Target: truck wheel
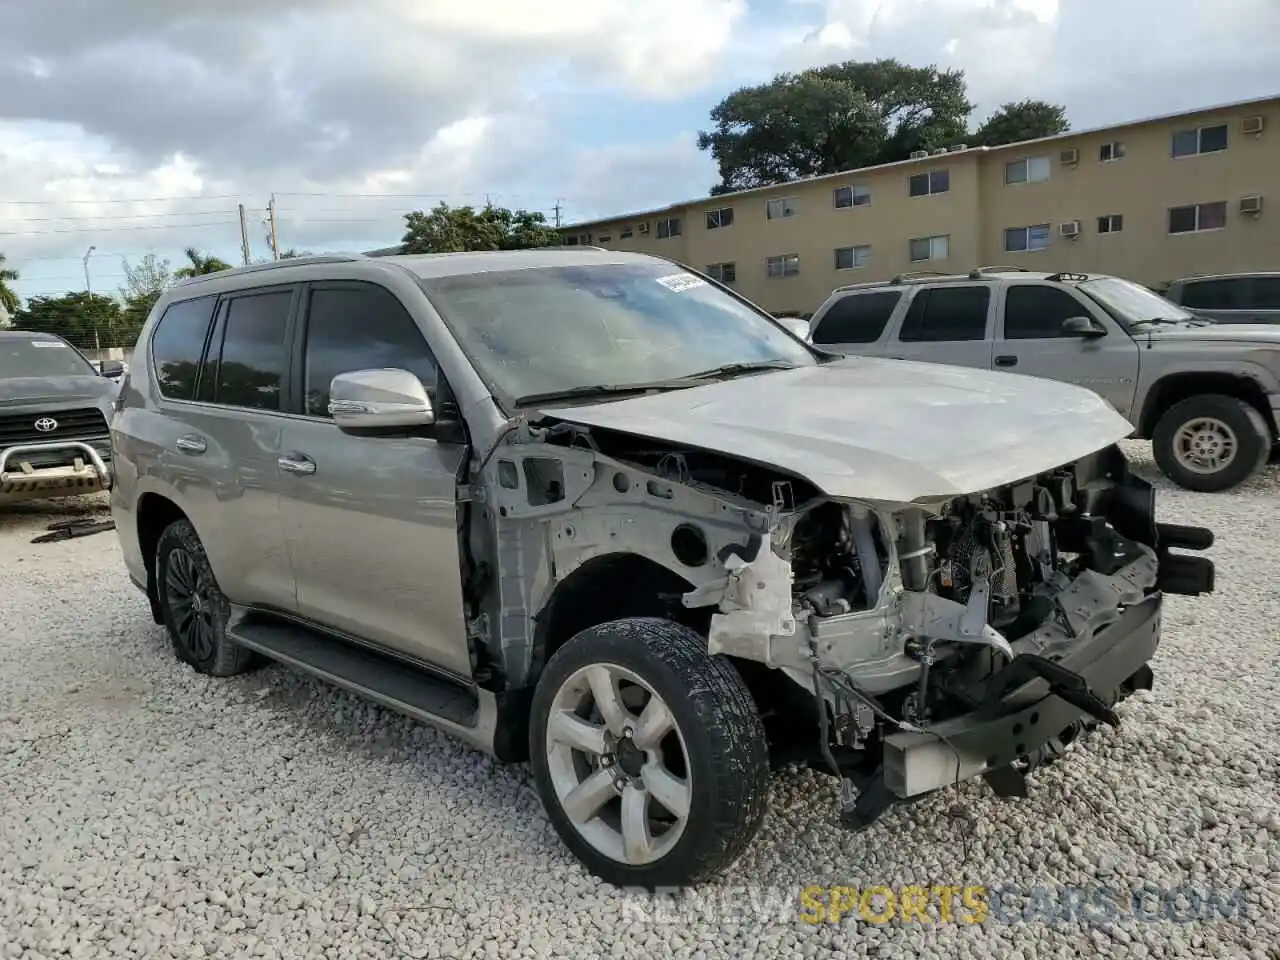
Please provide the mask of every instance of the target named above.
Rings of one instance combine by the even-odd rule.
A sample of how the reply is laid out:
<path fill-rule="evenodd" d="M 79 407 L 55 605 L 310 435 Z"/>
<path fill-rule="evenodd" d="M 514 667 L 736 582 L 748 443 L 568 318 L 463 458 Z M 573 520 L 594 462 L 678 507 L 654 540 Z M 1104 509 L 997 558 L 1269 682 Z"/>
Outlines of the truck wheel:
<path fill-rule="evenodd" d="M 218 585 L 203 547 L 191 523 L 185 519 L 172 522 L 161 534 L 157 546 L 155 565 L 156 588 L 163 622 L 168 631 L 177 657 L 202 674 L 221 677 L 235 675 L 250 668 L 255 660 L 251 651 L 236 644 L 228 638 L 226 630 L 230 611 L 229 602 Z"/>
<path fill-rule="evenodd" d="M 1181 487 L 1199 492 L 1218 492 L 1234 487 L 1262 468 L 1268 456 L 1271 445 L 1270 431 L 1263 416 L 1248 402 L 1226 395 L 1206 394 L 1188 398 L 1175 404 L 1159 418 L 1152 435 L 1154 459 L 1163 473 Z"/>
<path fill-rule="evenodd" d="M 708 655 L 706 639 L 685 626 L 657 618 L 638 617 L 613 621 L 581 631 L 553 655 L 540 678 L 533 698 L 530 737 L 531 766 L 541 799 L 561 839 L 594 875 L 620 887 L 678 887 L 710 877 L 735 862 L 756 834 L 767 805 L 768 755 L 764 729 L 752 697 L 735 667 L 724 657 Z"/>

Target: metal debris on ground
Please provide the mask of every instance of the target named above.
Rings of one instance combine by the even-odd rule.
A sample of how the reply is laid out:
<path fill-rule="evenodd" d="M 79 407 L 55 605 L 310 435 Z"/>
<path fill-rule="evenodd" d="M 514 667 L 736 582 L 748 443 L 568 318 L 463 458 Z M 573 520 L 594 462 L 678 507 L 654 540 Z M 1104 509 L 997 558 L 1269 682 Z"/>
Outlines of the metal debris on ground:
<path fill-rule="evenodd" d="M 32 538 L 31 543 L 46 543 L 86 536 L 115 529 L 115 521 L 108 519 L 81 518 L 77 519 L 59 521 L 48 525 L 47 530 L 52 531 Z"/>

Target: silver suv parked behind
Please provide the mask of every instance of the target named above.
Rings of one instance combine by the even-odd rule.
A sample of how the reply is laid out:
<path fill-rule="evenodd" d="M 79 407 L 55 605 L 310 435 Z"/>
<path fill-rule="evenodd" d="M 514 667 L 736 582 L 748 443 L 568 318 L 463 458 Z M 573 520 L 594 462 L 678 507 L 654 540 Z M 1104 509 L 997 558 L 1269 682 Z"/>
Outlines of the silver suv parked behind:
<path fill-rule="evenodd" d="M 1162 293 L 1168 299 L 1195 314 L 1222 323 L 1280 323 L 1280 272 L 1261 272 L 1180 278 L 1170 282 Z"/>
<path fill-rule="evenodd" d="M 1165 474 L 1184 488 L 1205 492 L 1229 489 L 1262 469 L 1280 441 L 1280 325 L 1250 324 L 1219 325 L 1190 313 L 1144 287 L 1122 278 L 1098 274 L 1047 273 L 1000 267 L 977 269 L 965 275 L 915 273 L 885 281 L 837 287 L 813 315 L 809 336 L 811 343 L 839 353 L 901 358 L 1011 372 L 1079 384 L 1099 394 L 1134 426 L 1133 436 L 1152 441 L 1155 460 Z"/>
<path fill-rule="evenodd" d="M 503 760 L 530 760 L 538 790 L 563 841 L 595 873 L 618 885 L 678 885 L 716 874 L 748 845 L 764 814 L 770 765 L 806 761 L 841 778 L 841 823 L 863 829 L 891 806 L 981 775 L 1001 796 L 1025 793 L 1024 776 L 1098 721 L 1116 723 L 1115 702 L 1153 681 L 1148 664 L 1160 639 L 1162 594 L 1211 591 L 1213 563 L 1173 548 L 1204 549 L 1211 532 L 1156 522 L 1152 487 L 1131 474 L 1117 444 L 1130 425 L 1087 389 L 998 373 L 824 354 L 809 347 L 752 304 L 701 275 L 656 257 L 578 248 L 415 257 L 298 259 L 191 279 L 162 296 L 143 330 L 111 424 L 118 473 L 111 500 L 126 564 L 183 661 L 209 675 L 237 674 L 264 654 L 447 730 Z"/>

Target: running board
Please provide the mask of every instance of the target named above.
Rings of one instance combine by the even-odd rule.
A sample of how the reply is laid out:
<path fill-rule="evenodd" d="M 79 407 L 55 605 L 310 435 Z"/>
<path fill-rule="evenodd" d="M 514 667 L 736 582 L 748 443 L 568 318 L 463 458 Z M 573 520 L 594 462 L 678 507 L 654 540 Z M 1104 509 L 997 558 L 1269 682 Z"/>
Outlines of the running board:
<path fill-rule="evenodd" d="M 492 695 L 445 680 L 395 658 L 332 637 L 296 624 L 247 611 L 230 625 L 227 633 L 236 643 L 286 665 L 374 701 L 390 709 L 449 731 L 481 749 L 491 750 L 495 712 Z"/>

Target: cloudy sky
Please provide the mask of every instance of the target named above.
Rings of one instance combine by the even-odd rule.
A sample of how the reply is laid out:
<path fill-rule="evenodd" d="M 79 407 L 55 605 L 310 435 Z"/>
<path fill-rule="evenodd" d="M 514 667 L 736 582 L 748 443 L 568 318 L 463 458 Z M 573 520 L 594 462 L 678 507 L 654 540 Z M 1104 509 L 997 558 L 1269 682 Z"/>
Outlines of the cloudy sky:
<path fill-rule="evenodd" d="M 965 69 L 978 121 L 1003 101 L 1033 96 L 1064 103 L 1076 128 L 1280 92 L 1280 3 L 1275 0 L 876 0 L 365 0 L 231 0 L 197 5 L 158 0 L 11 0 L 0 4 L 0 249 L 22 273 L 21 295 L 83 289 L 87 247 L 93 290 L 114 291 L 122 281 L 122 257 L 134 262 L 149 251 L 177 261 L 188 244 L 239 262 L 238 202 L 247 205 L 254 257 L 268 253 L 261 221 L 270 195 L 277 197 L 281 246 L 310 250 L 365 249 L 399 240 L 402 212 L 436 203 L 495 203 L 552 212 L 558 201 L 567 222 L 703 195 L 716 179 L 714 165 L 694 144 L 710 108 L 730 90 L 783 71 L 841 59 L 887 57 Z"/>

